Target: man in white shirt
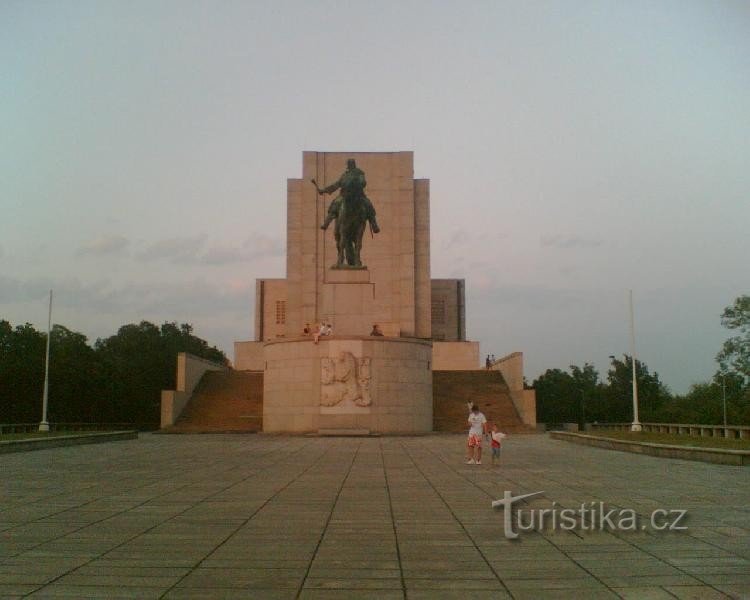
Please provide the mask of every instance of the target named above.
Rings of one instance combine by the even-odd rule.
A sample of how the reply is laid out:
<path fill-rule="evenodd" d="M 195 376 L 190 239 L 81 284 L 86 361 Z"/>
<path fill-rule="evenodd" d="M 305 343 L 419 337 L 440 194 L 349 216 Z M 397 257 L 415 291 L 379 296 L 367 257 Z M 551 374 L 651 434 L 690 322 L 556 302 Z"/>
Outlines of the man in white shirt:
<path fill-rule="evenodd" d="M 481 464 L 482 448 L 482 436 L 487 433 L 487 419 L 479 410 L 477 405 L 473 403 L 468 419 L 468 423 L 470 427 L 467 442 L 467 464 Z"/>

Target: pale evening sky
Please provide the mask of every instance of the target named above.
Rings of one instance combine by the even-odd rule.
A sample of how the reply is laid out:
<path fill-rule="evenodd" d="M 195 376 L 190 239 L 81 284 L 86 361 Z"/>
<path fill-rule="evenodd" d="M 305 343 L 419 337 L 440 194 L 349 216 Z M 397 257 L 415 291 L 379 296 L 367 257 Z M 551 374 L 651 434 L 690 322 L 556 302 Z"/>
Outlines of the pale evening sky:
<path fill-rule="evenodd" d="M 94 339 L 114 334 L 120 325 L 141 320 L 191 322 L 200 336 L 232 355 L 232 341 L 251 339 L 255 277 L 284 277 L 286 178 L 300 177 L 302 150 L 415 151 L 415 177 L 431 179 L 432 275 L 467 279 L 468 337 L 481 341 L 483 355 L 524 351 L 529 380 L 549 368 L 594 362 L 604 375 L 609 355 L 629 352 L 627 290 L 635 290 L 637 354 L 674 391 L 681 392 L 715 372 L 714 358 L 726 336 L 719 319 L 722 309 L 750 288 L 750 4 L 744 1 L 373 2 L 3 1 L 0 12 L 0 318 L 46 328 L 47 289 L 55 289 L 54 320 Z"/>

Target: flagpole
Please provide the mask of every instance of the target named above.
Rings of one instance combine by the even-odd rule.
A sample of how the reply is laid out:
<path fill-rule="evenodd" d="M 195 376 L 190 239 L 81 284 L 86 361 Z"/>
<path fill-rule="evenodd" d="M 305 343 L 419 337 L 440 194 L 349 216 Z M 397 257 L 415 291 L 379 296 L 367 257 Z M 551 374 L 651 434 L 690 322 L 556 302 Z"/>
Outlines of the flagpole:
<path fill-rule="evenodd" d="M 629 290 L 630 327 L 631 347 L 632 375 L 632 388 L 633 410 L 633 421 L 631 427 L 631 431 L 636 432 L 642 431 L 642 427 L 639 421 L 638 406 L 638 397 L 637 384 L 636 367 L 635 344 L 634 321 L 633 296 L 632 290 Z"/>
<path fill-rule="evenodd" d="M 45 376 L 43 394 L 43 411 L 42 420 L 39 425 L 39 432 L 49 432 L 49 424 L 47 420 L 48 400 L 49 367 L 51 329 L 52 297 L 53 293 L 50 289 L 49 300 L 48 325 L 46 345 Z"/>

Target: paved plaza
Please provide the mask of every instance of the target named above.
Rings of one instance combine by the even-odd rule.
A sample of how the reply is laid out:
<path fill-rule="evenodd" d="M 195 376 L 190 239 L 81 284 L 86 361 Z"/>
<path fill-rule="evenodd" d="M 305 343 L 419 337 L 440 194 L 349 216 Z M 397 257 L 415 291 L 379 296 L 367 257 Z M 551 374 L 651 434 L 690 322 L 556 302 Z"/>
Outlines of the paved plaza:
<path fill-rule="evenodd" d="M 463 435 L 359 438 L 284 437 L 264 435 L 143 435 L 137 440 L 0 455 L 0 598 L 421 598 L 643 598 L 750 598 L 750 469 L 642 456 L 575 445 L 536 434 L 508 437 L 500 467 L 464 465 Z M 593 502 L 636 511 L 644 524 L 655 509 L 687 509 L 687 531 L 619 531 L 561 530 L 521 531 L 515 541 L 504 537 L 504 511 L 490 506 L 507 491 L 517 495 L 541 491 L 545 493 L 515 504 L 513 509 L 574 508 Z"/>

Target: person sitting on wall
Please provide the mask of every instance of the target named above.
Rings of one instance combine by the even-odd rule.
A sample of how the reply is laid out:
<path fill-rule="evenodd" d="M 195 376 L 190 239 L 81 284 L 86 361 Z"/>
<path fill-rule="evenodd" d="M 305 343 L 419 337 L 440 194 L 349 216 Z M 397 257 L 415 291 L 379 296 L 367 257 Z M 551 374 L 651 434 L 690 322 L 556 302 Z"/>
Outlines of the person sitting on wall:
<path fill-rule="evenodd" d="M 378 324 L 374 324 L 371 333 L 370 331 L 370 336 L 384 336 L 384 335 Z"/>
<path fill-rule="evenodd" d="M 320 328 L 314 336 L 314 343 L 318 344 L 320 337 L 329 337 L 333 335 L 333 329 L 331 324 L 321 323 Z"/>
<path fill-rule="evenodd" d="M 312 329 L 309 323 L 306 323 L 306 324 L 303 330 L 303 334 L 304 336 L 308 336 L 312 334 Z"/>

